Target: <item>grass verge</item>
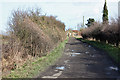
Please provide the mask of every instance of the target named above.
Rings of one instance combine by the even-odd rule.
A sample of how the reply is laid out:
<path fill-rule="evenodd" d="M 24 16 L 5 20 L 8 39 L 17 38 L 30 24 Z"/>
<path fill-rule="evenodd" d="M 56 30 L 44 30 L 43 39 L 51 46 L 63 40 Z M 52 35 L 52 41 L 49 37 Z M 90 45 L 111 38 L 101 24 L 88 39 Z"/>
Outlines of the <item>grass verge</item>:
<path fill-rule="evenodd" d="M 42 71 L 43 71 L 49 66 L 55 63 L 57 59 L 58 60 L 62 55 L 62 53 L 64 49 L 65 45 L 68 40 L 68 37 L 67 40 L 63 41 L 65 42 L 60 43 L 58 47 L 57 47 L 52 51 L 48 54 L 47 55 L 40 58 L 36 58 L 35 61 L 31 62 L 32 61 L 27 61 L 22 67 L 12 71 L 11 72 L 9 75 L 5 76 L 2 77 L 5 78 L 31 78 L 37 75 Z"/>
<path fill-rule="evenodd" d="M 110 44 L 103 43 L 96 41 L 85 40 L 81 38 L 77 38 L 77 39 L 83 41 L 81 42 L 85 42 L 96 47 L 105 51 L 109 54 L 109 55 L 119 66 L 120 68 L 120 48 L 113 46 Z"/>

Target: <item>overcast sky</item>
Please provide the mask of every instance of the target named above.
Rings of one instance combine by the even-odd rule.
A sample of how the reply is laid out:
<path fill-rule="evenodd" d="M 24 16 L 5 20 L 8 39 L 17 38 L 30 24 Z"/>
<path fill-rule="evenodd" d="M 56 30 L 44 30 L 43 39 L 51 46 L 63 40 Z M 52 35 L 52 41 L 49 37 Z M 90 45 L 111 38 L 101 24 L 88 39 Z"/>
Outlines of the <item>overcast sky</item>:
<path fill-rule="evenodd" d="M 92 18 L 93 18 L 97 21 L 102 21 L 102 12 L 104 4 L 104 0 L 3 0 L 1 1 L 0 2 L 0 31 L 5 31 L 5 30 L 7 26 L 7 22 L 9 21 L 9 17 L 11 17 L 11 12 L 14 10 L 19 9 L 17 8 L 21 9 L 25 9 L 37 7 L 42 9 L 42 13 L 45 14 L 50 15 L 57 16 L 57 20 L 58 19 L 65 23 L 66 27 L 66 29 L 73 28 L 71 29 L 76 29 L 77 24 L 82 24 L 83 20 L 83 16 L 85 16 L 85 24 L 87 21 L 87 19 Z M 107 0 L 107 4 L 109 13 L 109 21 L 113 16 L 113 18 L 117 18 L 118 14 L 118 1 L 120 0 Z"/>

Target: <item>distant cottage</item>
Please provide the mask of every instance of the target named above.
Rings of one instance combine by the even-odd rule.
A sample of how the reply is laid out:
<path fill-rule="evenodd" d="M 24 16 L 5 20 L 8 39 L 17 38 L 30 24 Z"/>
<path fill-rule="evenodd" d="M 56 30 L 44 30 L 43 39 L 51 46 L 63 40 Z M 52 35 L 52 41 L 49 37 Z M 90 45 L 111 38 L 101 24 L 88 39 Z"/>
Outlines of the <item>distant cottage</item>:
<path fill-rule="evenodd" d="M 80 31 L 76 30 L 72 30 L 72 35 L 73 37 L 80 36 L 81 35 Z"/>
<path fill-rule="evenodd" d="M 66 33 L 67 31 L 67 36 L 72 37 L 81 36 L 81 32 L 77 30 L 67 30 Z"/>

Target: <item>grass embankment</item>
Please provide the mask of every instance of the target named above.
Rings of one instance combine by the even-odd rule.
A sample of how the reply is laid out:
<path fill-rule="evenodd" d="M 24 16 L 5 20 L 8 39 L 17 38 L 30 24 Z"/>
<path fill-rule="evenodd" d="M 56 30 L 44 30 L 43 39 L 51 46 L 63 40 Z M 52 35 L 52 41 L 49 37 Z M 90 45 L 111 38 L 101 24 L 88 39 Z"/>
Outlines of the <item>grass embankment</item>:
<path fill-rule="evenodd" d="M 110 44 L 103 43 L 96 41 L 85 40 L 81 38 L 76 38 L 82 41 L 83 42 L 85 42 L 98 48 L 103 50 L 107 52 L 114 61 L 119 64 L 119 68 L 120 66 L 120 48 L 114 46 Z"/>
<path fill-rule="evenodd" d="M 52 51 L 45 56 L 41 57 L 42 58 L 37 58 L 35 61 L 31 62 L 32 61 L 27 61 L 22 67 L 12 71 L 8 76 L 4 76 L 3 78 L 31 78 L 37 75 L 42 71 L 43 71 L 49 66 L 55 63 L 57 59 L 58 60 L 61 56 L 63 51 L 66 43 L 68 40 L 68 39 L 58 45 L 58 47 L 57 47 Z"/>

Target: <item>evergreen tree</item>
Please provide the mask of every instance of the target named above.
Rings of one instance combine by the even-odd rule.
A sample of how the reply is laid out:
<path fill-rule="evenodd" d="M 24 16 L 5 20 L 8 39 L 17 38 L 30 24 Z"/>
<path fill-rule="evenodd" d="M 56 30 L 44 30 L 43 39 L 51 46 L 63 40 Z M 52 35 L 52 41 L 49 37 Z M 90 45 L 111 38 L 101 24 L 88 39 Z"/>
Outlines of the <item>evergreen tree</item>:
<path fill-rule="evenodd" d="M 107 4 L 106 0 L 105 1 L 105 3 L 103 9 L 103 23 L 108 22 L 108 13 Z"/>
<path fill-rule="evenodd" d="M 89 18 L 87 21 L 89 22 L 86 24 L 88 28 L 89 27 L 92 25 L 94 25 L 92 24 L 96 21 L 92 18 Z"/>

